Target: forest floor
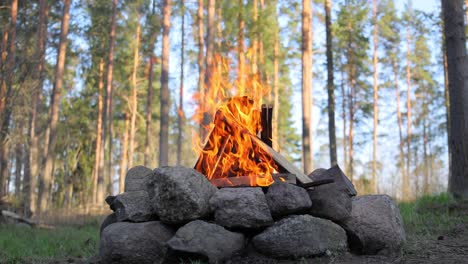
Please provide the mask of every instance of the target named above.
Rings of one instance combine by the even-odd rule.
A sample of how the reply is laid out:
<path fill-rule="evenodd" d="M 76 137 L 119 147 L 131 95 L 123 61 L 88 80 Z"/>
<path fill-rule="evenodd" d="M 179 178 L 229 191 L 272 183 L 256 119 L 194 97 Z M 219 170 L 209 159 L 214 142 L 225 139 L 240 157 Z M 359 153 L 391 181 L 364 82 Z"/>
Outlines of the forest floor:
<path fill-rule="evenodd" d="M 436 196 L 424 197 L 415 202 L 409 203 L 400 203 L 400 209 L 405 225 L 407 240 L 402 256 L 393 258 L 378 256 L 358 256 L 349 254 L 332 257 L 326 257 L 293 261 L 279 261 L 278 264 L 301 263 L 345 263 L 349 264 L 372 263 L 408 263 L 412 264 L 421 263 L 466 263 L 468 256 L 468 203 L 458 203 L 454 201 L 446 194 Z M 86 263 L 89 258 L 97 252 L 99 233 L 99 221 L 95 219 L 83 225 L 60 226 L 53 230 L 39 229 L 33 229 L 25 227 L 9 225 L 0 226 L 0 263 L 48 263 L 46 264 Z M 262 262 L 245 262 L 248 263 L 273 263 L 269 261 Z"/>

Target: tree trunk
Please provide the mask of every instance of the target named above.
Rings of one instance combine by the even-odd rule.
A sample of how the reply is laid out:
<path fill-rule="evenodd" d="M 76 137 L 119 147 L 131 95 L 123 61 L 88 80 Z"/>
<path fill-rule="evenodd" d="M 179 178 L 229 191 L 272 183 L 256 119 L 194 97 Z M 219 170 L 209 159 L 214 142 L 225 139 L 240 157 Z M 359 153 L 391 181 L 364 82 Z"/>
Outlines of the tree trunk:
<path fill-rule="evenodd" d="M 169 125 L 170 94 L 168 85 L 169 69 L 169 56 L 170 48 L 169 35 L 170 27 L 171 5 L 171 0 L 163 0 L 163 28 L 162 51 L 162 65 L 160 97 L 161 102 L 160 105 L 161 109 L 160 114 L 161 114 L 160 127 L 160 140 L 159 145 L 160 149 L 159 162 L 159 166 L 163 166 L 168 165 L 169 147 L 168 143 L 169 139 L 168 133 Z"/>
<path fill-rule="evenodd" d="M 342 69 L 341 72 L 341 83 L 340 88 L 341 86 L 342 102 L 342 107 L 343 133 L 343 156 L 344 164 L 346 175 L 350 175 L 348 173 L 348 160 L 347 135 L 347 115 L 346 111 L 347 107 L 347 97 L 345 89 L 344 69 Z"/>
<path fill-rule="evenodd" d="M 180 61 L 181 59 L 180 66 L 180 76 L 179 97 L 179 101 L 178 116 L 177 114 L 178 120 L 178 126 L 177 149 L 177 165 L 181 165 L 182 161 L 182 147 L 183 139 L 184 117 L 185 119 L 183 108 L 183 104 L 184 82 L 184 66 L 185 58 L 184 54 L 185 44 L 185 1 L 181 0 L 182 17 L 181 26 L 181 48 Z"/>
<path fill-rule="evenodd" d="M 152 25 L 152 31 L 150 40 L 149 44 L 150 48 L 149 62 L 148 85 L 148 90 L 146 108 L 146 122 L 145 127 L 146 125 L 145 133 L 146 131 L 145 140 L 145 147 L 144 162 L 145 166 L 151 166 L 151 154 L 150 150 L 151 140 L 151 134 L 150 132 L 152 116 L 152 105 L 154 90 L 153 86 L 154 70 L 155 55 L 154 54 L 154 46 L 156 41 L 157 33 L 158 32 L 154 29 L 156 25 Z M 151 17 L 152 19 L 155 15 L 156 11 L 156 1 L 153 2 Z"/>
<path fill-rule="evenodd" d="M 138 14 L 137 19 L 138 23 L 137 24 L 135 40 L 134 57 L 133 69 L 132 74 L 131 81 L 132 85 L 131 108 L 132 106 L 131 115 L 130 133 L 129 144 L 128 165 L 129 169 L 133 167 L 133 163 L 135 147 L 136 124 L 136 120 L 138 108 L 137 87 L 137 76 L 139 61 L 140 32 L 141 27 L 140 20 L 140 14 Z M 119 189 L 123 189 L 119 187 Z"/>
<path fill-rule="evenodd" d="M 258 22 L 257 24 L 258 16 L 258 0 L 253 0 L 253 25 L 254 33 L 252 37 L 252 54 L 252 72 L 254 75 L 258 73 L 258 52 L 259 48 L 258 33 Z"/>
<path fill-rule="evenodd" d="M 0 198 L 5 195 L 7 186 L 6 181 L 8 173 L 8 147 L 6 143 L 6 139 L 9 132 L 9 127 L 13 105 L 13 84 L 14 74 L 15 54 L 16 32 L 16 26 L 18 2 L 17 0 L 13 0 L 11 4 L 11 11 L 9 32 L 9 43 L 6 69 L 6 73 L 2 81 L 2 90 L 5 89 L 4 97 L 0 98 L 1 102 L 3 99 L 3 108 L 0 114 L 1 125 L 0 130 Z"/>
<path fill-rule="evenodd" d="M 97 203 L 98 185 L 99 169 L 101 162 L 101 158 L 102 158 L 101 154 L 103 147 L 102 135 L 103 127 L 103 107 L 104 73 L 104 60 L 100 59 L 99 65 L 98 82 L 98 109 L 97 122 L 96 137 L 95 156 L 95 160 L 93 173 L 92 192 L 92 199 L 93 203 Z"/>
<path fill-rule="evenodd" d="M 326 45 L 327 67 L 327 81 L 328 103 L 328 125 L 329 139 L 330 161 L 331 166 L 337 165 L 336 133 L 335 122 L 335 114 L 334 75 L 333 56 L 332 39 L 331 16 L 331 12 L 332 0 L 325 0 L 324 7 L 325 7 L 326 37 Z"/>
<path fill-rule="evenodd" d="M 450 137 L 449 135 L 451 155 L 450 173 L 448 189 L 456 198 L 465 200 L 468 199 L 468 76 L 467 71 L 468 59 L 466 49 L 466 40 L 463 13 L 463 0 L 457 0 L 450 1 L 442 0 L 444 16 L 444 26 L 446 50 L 448 70 L 448 77 L 450 100 Z"/>
<path fill-rule="evenodd" d="M 312 41 L 311 24 L 311 2 L 307 0 L 303 0 L 302 3 L 303 10 L 302 15 L 302 141 L 303 165 L 304 173 L 308 174 L 312 171 L 313 165 L 312 155 L 311 118 L 311 109 L 312 105 L 311 96 L 312 69 L 311 64 Z"/>
<path fill-rule="evenodd" d="M 238 58 L 238 78 L 239 94 L 243 94 L 245 90 L 245 45 L 244 40 L 245 32 L 244 34 L 245 28 L 244 11 L 244 7 L 243 0 L 239 0 L 238 3 L 239 7 L 238 22 L 239 27 L 238 32 L 237 48 Z"/>
<path fill-rule="evenodd" d="M 273 65 L 274 69 L 273 82 L 273 102 L 274 108 L 273 106 L 272 129 L 272 146 L 276 151 L 280 151 L 278 142 L 279 142 L 278 124 L 279 114 L 279 107 L 280 109 L 279 100 L 279 59 L 280 53 L 279 55 L 280 50 L 279 35 L 279 28 L 278 21 L 276 20 L 276 28 L 274 40 L 274 56 Z M 277 19 L 277 13 L 275 18 Z"/>
<path fill-rule="evenodd" d="M 17 143 L 15 147 L 15 195 L 17 199 L 20 199 L 21 193 L 22 179 L 21 179 L 23 167 L 23 144 L 19 143 Z"/>
<path fill-rule="evenodd" d="M 407 109 L 407 132 L 406 145 L 407 149 L 406 170 L 406 182 L 403 183 L 404 197 L 402 197 L 406 200 L 410 199 L 411 190 L 410 175 L 411 153 L 411 68 L 410 53 L 411 37 L 409 27 L 407 30 L 407 60 L 406 71 L 407 93 L 407 103 L 406 101 Z"/>
<path fill-rule="evenodd" d="M 214 43 L 215 27 L 214 23 L 215 13 L 215 0 L 208 0 L 207 26 L 206 46 L 205 67 L 205 77 L 204 82 L 205 94 L 207 89 L 211 89 L 211 81 L 212 83 L 211 77 L 214 70 L 214 62 L 213 58 L 214 52 Z M 204 128 L 208 127 L 211 122 L 211 118 L 208 114 L 204 114 L 202 124 Z M 208 131 L 204 130 L 204 134 L 202 136 L 204 139 Z"/>
<path fill-rule="evenodd" d="M 374 193 L 377 193 L 377 137 L 378 115 L 378 56 L 377 52 L 378 46 L 378 32 L 377 9 L 377 1 L 373 0 L 373 15 L 374 19 L 373 38 L 373 149 L 372 172 L 372 188 Z"/>
<path fill-rule="evenodd" d="M 446 39 L 444 29 L 444 7 L 442 4 L 441 9 L 441 24 L 442 46 L 443 61 L 444 77 L 444 102 L 446 113 L 446 125 L 447 138 L 448 160 L 449 167 L 451 163 L 451 154 L 450 133 L 451 129 L 450 128 L 450 105 L 449 86 L 448 73 L 447 56 L 446 45 L 445 43 Z M 449 179 L 450 177 L 450 169 L 449 171 Z"/>
<path fill-rule="evenodd" d="M 426 124 L 427 120 L 425 117 L 422 121 L 423 123 L 423 172 L 423 186 L 422 191 L 423 195 L 424 195 L 428 194 L 429 186 L 429 166 L 428 143 L 427 122 Z M 426 104 L 429 102 L 425 102 Z"/>
<path fill-rule="evenodd" d="M 27 147 L 25 151 L 23 189 L 25 205 L 24 214 L 26 217 L 30 217 L 36 210 L 36 187 L 39 176 L 39 139 L 37 129 L 39 120 L 38 115 L 40 112 L 40 102 L 43 90 L 44 77 L 45 73 L 45 53 L 46 47 L 47 25 L 49 7 L 46 0 L 40 0 L 38 15 L 39 19 L 38 23 L 36 49 L 34 54 L 37 64 L 37 68 L 34 73 L 34 77 L 37 81 L 37 85 L 32 87 L 32 103 L 29 114 L 29 125 L 27 139 L 28 140 Z"/>
<path fill-rule="evenodd" d="M 109 42 L 107 60 L 106 89 L 104 99 L 104 106 L 105 112 L 103 113 L 102 124 L 103 125 L 102 136 L 103 147 L 101 149 L 101 157 L 98 181 L 97 199 L 96 204 L 99 205 L 103 205 L 106 186 L 105 187 L 106 177 L 108 183 L 112 184 L 111 180 L 112 176 L 111 170 L 112 158 L 112 101 L 113 86 L 112 84 L 113 76 L 114 57 L 115 41 L 115 33 L 117 9 L 118 0 L 113 0 L 111 22 L 109 36 Z M 107 143 L 108 150 L 107 165 L 107 174 L 105 171 L 105 151 L 106 141 Z"/>
<path fill-rule="evenodd" d="M 204 101 L 205 95 L 204 82 L 205 76 L 204 53 L 204 46 L 205 48 L 204 39 L 204 26 L 203 21 L 204 15 L 203 17 L 204 1 L 202 0 L 198 0 L 197 18 L 198 32 L 198 57 L 197 61 L 199 73 L 198 80 L 198 91 L 200 94 L 200 98 L 199 102 L 200 104 L 200 108 L 203 114 L 205 111 L 205 99 Z M 202 139 L 204 139 L 205 134 L 203 124 L 200 124 L 199 131 Z"/>
<path fill-rule="evenodd" d="M 127 162 L 129 158 L 127 154 L 128 154 L 128 146 L 129 130 L 129 126 L 130 120 L 129 115 L 126 111 L 124 114 L 125 118 L 125 130 L 123 135 L 122 144 L 122 153 L 120 166 L 119 185 L 119 193 L 123 193 L 124 191 L 125 178 L 128 166 L 128 162 Z"/>
<path fill-rule="evenodd" d="M 71 2 L 71 0 L 64 0 L 63 14 L 62 17 L 60 38 L 55 74 L 55 78 L 51 98 L 50 109 L 50 113 L 47 130 L 49 131 L 49 135 L 48 144 L 44 146 L 46 149 L 43 165 L 41 182 L 39 190 L 39 210 L 42 214 L 48 207 L 48 201 L 50 197 L 51 190 L 53 183 L 52 181 L 53 177 L 53 169 L 55 154 L 55 148 L 57 137 L 57 127 L 59 116 L 59 110 L 65 65 L 67 42 L 69 23 L 69 13 Z"/>
<path fill-rule="evenodd" d="M 404 168 L 404 142 L 402 129 L 403 125 L 402 116 L 400 106 L 400 101 L 399 78 L 399 72 L 396 59 L 392 59 L 392 67 L 394 76 L 394 80 L 396 100 L 397 120 L 399 132 L 399 162 L 401 170 L 401 186 L 402 186 L 401 190 L 405 190 L 403 185 L 407 180 L 406 181 L 407 174 L 406 176 L 406 171 Z M 402 191 L 402 197 L 404 196 Z"/>

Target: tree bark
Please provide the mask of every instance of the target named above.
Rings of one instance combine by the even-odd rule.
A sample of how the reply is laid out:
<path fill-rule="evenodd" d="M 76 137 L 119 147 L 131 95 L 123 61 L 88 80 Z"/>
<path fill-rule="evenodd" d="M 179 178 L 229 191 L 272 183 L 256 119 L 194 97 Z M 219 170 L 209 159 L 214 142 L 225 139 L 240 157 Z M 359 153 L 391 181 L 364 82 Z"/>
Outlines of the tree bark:
<path fill-rule="evenodd" d="M 114 57 L 115 41 L 116 20 L 118 0 L 113 0 L 112 5 L 112 12 L 109 36 L 109 41 L 107 59 L 107 63 L 106 86 L 104 98 L 104 112 L 102 118 L 102 123 L 103 127 L 102 134 L 102 140 L 103 146 L 101 149 L 101 157 L 98 181 L 97 199 L 96 204 L 99 205 L 103 205 L 105 195 L 106 187 L 105 185 L 106 181 L 112 185 L 112 180 L 111 182 L 112 175 L 111 171 L 112 157 L 112 101 L 113 86 L 112 84 L 113 76 Z M 107 165 L 107 174 L 105 171 L 105 151 L 106 141 L 107 143 L 108 150 Z"/>
<path fill-rule="evenodd" d="M 325 10 L 326 39 L 326 45 L 327 67 L 327 82 L 328 104 L 328 124 L 329 140 L 330 162 L 331 166 L 337 165 L 336 133 L 335 120 L 335 112 L 334 77 L 333 54 L 332 39 L 331 16 L 331 12 L 332 0 L 325 0 L 324 6 Z"/>
<path fill-rule="evenodd" d="M 307 0 L 303 0 L 302 5 L 303 9 L 302 14 L 302 141 L 303 163 L 303 169 L 306 174 L 310 173 L 313 167 L 312 152 L 311 108 L 312 107 L 311 96 L 312 69 L 311 64 L 312 43 L 311 22 L 311 2 Z"/>
<path fill-rule="evenodd" d="M 5 89 L 4 97 L 0 99 L 3 103 L 4 107 L 0 113 L 1 126 L 0 129 L 0 198 L 4 196 L 6 193 L 7 186 L 6 181 L 8 173 L 8 148 L 6 140 L 7 136 L 9 133 L 9 127 L 13 105 L 13 83 L 14 75 L 15 53 L 16 31 L 16 27 L 18 3 L 18 0 L 13 0 L 11 4 L 11 9 L 9 33 L 9 43 L 6 69 L 6 73 L 1 85 L 5 87 L 0 89 Z"/>
<path fill-rule="evenodd" d="M 55 158 L 55 148 L 57 137 L 57 127 L 59 115 L 59 108 L 60 104 L 64 72 L 65 70 L 65 63 L 69 22 L 70 17 L 69 13 L 71 2 L 71 0 L 64 0 L 63 15 L 62 15 L 60 39 L 55 73 L 55 78 L 51 98 L 50 109 L 50 113 L 47 130 L 49 131 L 49 135 L 48 144 L 44 146 L 46 149 L 46 154 L 44 157 L 41 182 L 39 190 L 39 195 L 38 199 L 39 203 L 39 210 L 42 214 L 48 207 L 48 199 L 49 201 L 52 186 L 54 158 Z"/>
<path fill-rule="evenodd" d="M 378 32 L 377 9 L 377 0 L 373 0 L 373 15 L 374 19 L 373 36 L 373 149 L 372 172 L 372 188 L 374 193 L 377 193 L 377 143 L 377 138 L 378 116 L 378 68 Z"/>
<path fill-rule="evenodd" d="M 148 90 L 146 108 L 146 126 L 145 133 L 146 131 L 145 140 L 145 148 L 144 163 L 147 167 L 151 166 L 151 154 L 150 150 L 151 140 L 151 134 L 150 132 L 152 116 L 152 105 L 154 90 L 153 86 L 154 70 L 155 55 L 154 54 L 154 46 L 156 41 L 157 33 L 158 32 L 154 29 L 156 25 L 152 25 L 152 32 L 150 40 L 150 48 L 148 82 Z M 156 11 L 156 1 L 153 1 L 152 11 L 151 18 L 154 18 Z"/>
<path fill-rule="evenodd" d="M 258 0 L 253 0 L 253 25 L 254 33 L 252 37 L 252 54 L 253 52 L 252 61 L 252 72 L 254 75 L 258 73 L 258 52 L 259 48 L 258 31 L 258 22 L 257 24 L 258 18 Z"/>
<path fill-rule="evenodd" d="M 404 149 L 403 128 L 402 113 L 401 115 L 400 102 L 399 77 L 399 72 L 396 59 L 394 57 L 392 60 L 392 70 L 393 70 L 395 90 L 396 100 L 397 120 L 399 132 L 399 162 L 401 170 L 401 186 L 402 186 L 401 190 L 405 190 L 403 185 L 406 181 L 406 177 L 407 177 L 404 163 Z M 395 49 L 395 53 L 396 55 L 396 51 Z M 402 192 L 402 196 L 403 198 L 403 194 Z"/>
<path fill-rule="evenodd" d="M 212 83 L 211 77 L 214 70 L 214 43 L 215 27 L 214 23 L 215 15 L 215 0 L 208 0 L 207 26 L 206 45 L 205 68 L 205 75 L 204 84 L 205 94 L 208 89 L 211 89 L 211 81 Z M 203 128 L 207 128 L 211 122 L 212 117 L 205 113 L 203 117 L 202 124 Z M 202 138 L 204 138 L 209 131 L 204 130 L 204 134 L 203 132 Z"/>
<path fill-rule="evenodd" d="M 272 148 L 279 152 L 279 135 L 278 131 L 279 109 L 280 108 L 279 101 L 279 59 L 280 53 L 279 55 L 280 50 L 279 35 L 279 27 L 277 19 L 278 15 L 276 14 L 276 28 L 274 40 L 274 58 L 273 65 L 274 69 L 273 82 L 273 106 L 272 129 Z"/>
<path fill-rule="evenodd" d="M 177 118 L 178 122 L 178 126 L 177 149 L 177 165 L 181 165 L 182 161 L 182 149 L 183 137 L 184 119 L 185 117 L 183 108 L 184 78 L 184 66 L 185 58 L 184 54 L 185 44 L 185 1 L 181 0 L 182 17 L 181 26 L 181 48 L 180 61 L 181 59 L 180 66 L 180 75 L 179 98 L 179 105 Z"/>
<path fill-rule="evenodd" d="M 97 122 L 96 135 L 95 158 L 94 169 L 93 173 L 92 192 L 92 199 L 93 203 L 97 203 L 98 185 L 99 169 L 101 162 L 101 158 L 102 158 L 101 154 L 103 147 L 102 135 L 103 131 L 103 107 L 104 73 L 104 60 L 100 59 L 99 65 L 98 80 L 98 109 Z"/>
<path fill-rule="evenodd" d="M 169 147 L 168 143 L 169 139 L 168 133 L 169 123 L 170 94 L 168 85 L 169 69 L 169 56 L 170 48 L 169 35 L 170 27 L 171 5 L 171 0 L 163 0 L 163 28 L 162 51 L 162 67 L 161 80 L 160 98 L 161 102 L 160 105 L 161 109 L 160 114 L 161 114 L 160 127 L 160 140 L 159 145 L 160 149 L 159 162 L 159 166 L 163 166 L 168 165 Z"/>
<path fill-rule="evenodd" d="M 24 216 L 29 217 L 36 211 L 36 184 L 39 170 L 38 139 L 37 131 L 38 121 L 37 113 L 40 113 L 40 99 L 42 94 L 45 68 L 45 52 L 47 29 L 48 6 L 46 0 L 40 0 L 38 14 L 39 19 L 38 23 L 36 48 L 34 56 L 37 64 L 37 69 L 34 73 L 34 77 L 37 81 L 37 84 L 32 86 L 32 103 L 29 114 L 27 138 L 27 146 L 25 150 L 23 184 L 24 208 Z"/>
<path fill-rule="evenodd" d="M 243 0 L 239 0 L 238 3 L 239 7 L 238 22 L 239 27 L 238 32 L 237 48 L 238 58 L 238 78 L 239 94 L 243 94 L 245 90 L 245 47 L 244 38 L 245 34 L 244 5 Z"/>
<path fill-rule="evenodd" d="M 204 53 L 205 44 L 204 41 L 204 24 L 203 22 L 204 18 L 203 14 L 204 4 L 204 0 L 198 0 L 197 18 L 198 32 L 198 57 L 197 61 L 199 73 L 198 80 L 198 91 L 200 95 L 199 104 L 201 105 L 199 106 L 203 114 L 205 111 L 205 93 L 204 84 L 205 76 Z M 203 124 L 200 124 L 199 130 L 202 140 L 205 135 Z"/>
<path fill-rule="evenodd" d="M 22 182 L 21 175 L 22 177 L 23 163 L 23 144 L 21 143 L 17 143 L 15 147 L 15 195 L 17 199 L 19 199 L 21 195 L 22 189 L 21 191 Z"/>
<path fill-rule="evenodd" d="M 135 147 L 136 124 L 136 120 L 138 108 L 137 91 L 137 76 L 139 61 L 140 32 L 141 27 L 140 20 L 140 14 L 138 14 L 137 19 L 137 24 L 135 40 L 134 56 L 134 60 L 131 81 L 132 85 L 131 108 L 132 106 L 131 112 L 130 135 L 129 142 L 128 165 L 129 169 L 133 167 L 133 163 Z"/>
<path fill-rule="evenodd" d="M 450 142 L 451 157 L 450 172 L 448 187 L 449 192 L 456 198 L 466 200 L 468 199 L 468 73 L 467 75 L 468 59 L 466 49 L 466 40 L 463 13 L 463 0 L 457 0 L 449 1 L 442 0 L 444 23 L 445 40 L 448 70 L 448 77 L 450 100 L 450 134 L 449 138 Z"/>
<path fill-rule="evenodd" d="M 407 32 L 407 54 L 406 52 L 407 59 L 406 72 L 407 92 L 407 99 L 406 103 L 407 107 L 407 132 L 406 145 L 407 149 L 406 170 L 406 175 L 405 180 L 406 180 L 403 184 L 403 193 L 404 191 L 403 199 L 407 200 L 411 198 L 410 196 L 411 192 L 410 174 L 411 154 L 411 62 L 410 57 L 411 49 L 410 51 L 411 40 L 411 36 L 409 26 Z"/>
<path fill-rule="evenodd" d="M 125 118 L 125 130 L 123 135 L 122 144 L 122 154 L 120 164 L 119 186 L 119 193 L 123 193 L 124 191 L 125 178 L 128 167 L 129 169 L 128 162 L 129 159 L 128 154 L 128 146 L 129 130 L 129 126 L 130 120 L 129 115 L 126 111 L 124 114 Z"/>

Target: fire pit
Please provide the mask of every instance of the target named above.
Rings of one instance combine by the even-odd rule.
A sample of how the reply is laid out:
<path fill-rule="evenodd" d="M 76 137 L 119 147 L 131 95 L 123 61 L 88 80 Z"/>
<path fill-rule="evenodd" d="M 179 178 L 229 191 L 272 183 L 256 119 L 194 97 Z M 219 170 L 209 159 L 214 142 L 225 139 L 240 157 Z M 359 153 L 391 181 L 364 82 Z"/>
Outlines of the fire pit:
<path fill-rule="evenodd" d="M 256 263 L 258 259 L 273 263 L 280 259 L 316 258 L 350 251 L 357 254 L 398 254 L 405 240 L 405 235 L 399 210 L 393 200 L 385 195 L 373 195 L 357 197 L 356 189 L 337 165 L 329 169 L 318 169 L 307 176 L 271 147 L 271 107 L 260 104 L 264 91 L 254 80 L 250 80 L 251 87 L 249 96 L 241 96 L 247 91 L 240 86 L 240 93 L 233 93 L 229 96 L 216 85 L 214 90 L 206 92 L 197 116 L 205 128 L 206 139 L 199 145 L 198 160 L 193 168 L 163 166 L 154 170 L 141 166 L 130 169 L 125 178 L 125 193 L 108 197 L 106 201 L 114 212 L 102 223 L 99 255 L 95 258 L 102 263 L 178 263 L 186 258 L 199 259 L 213 263 Z M 215 71 L 212 75 L 212 82 L 221 83 L 220 79 L 223 74 Z M 208 116 L 213 116 L 213 122 L 206 122 Z M 208 103 L 215 98 L 220 100 Z M 202 142 L 200 137 L 196 142 Z"/>

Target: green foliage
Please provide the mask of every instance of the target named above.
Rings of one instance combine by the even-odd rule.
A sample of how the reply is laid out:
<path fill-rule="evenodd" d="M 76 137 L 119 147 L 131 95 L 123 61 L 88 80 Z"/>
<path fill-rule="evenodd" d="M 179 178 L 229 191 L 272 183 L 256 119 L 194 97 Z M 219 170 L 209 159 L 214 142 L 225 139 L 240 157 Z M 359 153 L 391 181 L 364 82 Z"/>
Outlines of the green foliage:
<path fill-rule="evenodd" d="M 87 258 L 96 253 L 99 236 L 99 227 L 96 225 L 91 225 L 80 227 L 60 227 L 54 230 L 40 229 L 33 229 L 25 227 L 10 225 L 0 225 L 0 247 L 2 250 L 0 253 L 0 263 L 36 263 L 47 262 L 47 260 L 56 259 L 81 258 Z"/>

